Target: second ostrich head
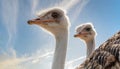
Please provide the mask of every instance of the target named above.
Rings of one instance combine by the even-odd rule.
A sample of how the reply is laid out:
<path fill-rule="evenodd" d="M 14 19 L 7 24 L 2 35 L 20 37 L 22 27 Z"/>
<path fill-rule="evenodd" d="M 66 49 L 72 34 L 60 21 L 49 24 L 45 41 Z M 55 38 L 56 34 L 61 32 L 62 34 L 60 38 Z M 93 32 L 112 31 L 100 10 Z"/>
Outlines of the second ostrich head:
<path fill-rule="evenodd" d="M 73 36 L 76 37 L 77 37 L 83 40 L 84 41 L 85 41 L 87 48 L 87 57 L 89 57 L 89 56 L 95 48 L 95 38 L 97 33 L 96 32 L 92 23 L 87 23 L 80 25 L 76 27 L 76 32 L 78 33 Z"/>
<path fill-rule="evenodd" d="M 95 38 L 97 34 L 95 29 L 92 23 L 84 23 L 86 24 L 82 24 L 76 27 L 76 35 L 75 33 L 74 37 L 77 37 L 87 42 L 88 41 L 89 41 Z"/>

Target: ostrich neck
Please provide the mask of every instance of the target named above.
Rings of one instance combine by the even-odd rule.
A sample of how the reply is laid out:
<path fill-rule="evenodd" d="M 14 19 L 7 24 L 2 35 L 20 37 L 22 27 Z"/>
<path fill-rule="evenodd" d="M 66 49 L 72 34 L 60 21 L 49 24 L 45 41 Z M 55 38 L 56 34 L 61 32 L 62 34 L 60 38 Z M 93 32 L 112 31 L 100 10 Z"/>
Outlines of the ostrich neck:
<path fill-rule="evenodd" d="M 95 47 L 95 39 L 93 39 L 91 40 L 86 42 L 87 46 L 87 56 L 88 58 L 93 51 L 94 51 Z"/>
<path fill-rule="evenodd" d="M 56 48 L 55 49 L 53 62 L 52 69 L 64 69 L 65 62 L 66 56 L 67 47 L 68 37 L 68 30 L 65 30 L 61 32 L 55 36 L 56 40 Z"/>

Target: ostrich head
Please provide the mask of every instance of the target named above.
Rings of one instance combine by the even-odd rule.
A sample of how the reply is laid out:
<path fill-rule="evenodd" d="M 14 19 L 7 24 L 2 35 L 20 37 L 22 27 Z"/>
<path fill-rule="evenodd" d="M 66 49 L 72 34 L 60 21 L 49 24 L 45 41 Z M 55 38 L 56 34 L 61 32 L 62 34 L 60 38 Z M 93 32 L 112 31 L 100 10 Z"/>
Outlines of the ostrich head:
<path fill-rule="evenodd" d="M 88 41 L 92 40 L 93 39 L 94 39 L 97 34 L 92 23 L 86 23 L 81 25 L 80 25 L 76 27 L 76 33 L 78 33 L 73 36 L 76 37 L 77 37 L 87 42 Z"/>
<path fill-rule="evenodd" d="M 41 27 L 45 30 L 46 30 L 55 35 L 59 34 L 63 32 L 67 29 L 68 29 L 69 25 L 69 22 L 67 21 L 69 21 L 67 16 L 66 15 L 65 11 L 59 8 L 52 8 L 45 10 L 40 13 L 36 19 L 29 20 L 28 23 L 29 24 L 35 24 Z"/>

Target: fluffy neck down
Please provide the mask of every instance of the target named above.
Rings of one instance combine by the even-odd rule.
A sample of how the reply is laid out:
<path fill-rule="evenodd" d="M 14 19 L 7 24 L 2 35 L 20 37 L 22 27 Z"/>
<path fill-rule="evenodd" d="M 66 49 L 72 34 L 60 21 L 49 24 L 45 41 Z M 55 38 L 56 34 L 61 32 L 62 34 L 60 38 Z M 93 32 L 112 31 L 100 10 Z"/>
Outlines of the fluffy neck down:
<path fill-rule="evenodd" d="M 56 41 L 56 45 L 55 49 L 53 62 L 52 67 L 52 69 L 64 69 L 66 56 L 67 47 L 68 37 L 68 30 L 67 29 L 61 32 L 55 36 Z"/>
<path fill-rule="evenodd" d="M 88 58 L 93 51 L 94 51 L 95 47 L 95 39 L 93 39 L 91 40 L 86 42 L 87 48 L 87 56 Z"/>

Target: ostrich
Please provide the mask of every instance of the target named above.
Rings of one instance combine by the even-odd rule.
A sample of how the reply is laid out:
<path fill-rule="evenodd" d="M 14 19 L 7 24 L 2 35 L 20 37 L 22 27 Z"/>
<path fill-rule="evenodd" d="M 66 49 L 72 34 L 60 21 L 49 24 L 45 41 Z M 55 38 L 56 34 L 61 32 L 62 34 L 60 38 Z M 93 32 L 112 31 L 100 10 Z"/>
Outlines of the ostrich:
<path fill-rule="evenodd" d="M 64 69 L 65 64 L 66 54 L 68 40 L 69 24 L 70 23 L 68 17 L 63 9 L 56 7 L 58 8 L 52 8 L 45 10 L 40 13 L 38 18 L 31 20 L 28 21 L 28 24 L 35 24 L 41 27 L 45 30 L 49 32 L 55 37 L 56 41 L 56 45 L 54 55 L 52 66 L 52 69 Z"/>
<path fill-rule="evenodd" d="M 95 38 L 97 33 L 96 32 L 92 23 L 84 23 L 86 24 L 82 24 L 76 27 L 76 32 L 78 33 L 73 36 L 76 37 L 77 37 L 85 41 L 87 48 L 87 57 L 90 55 L 95 48 Z"/>
<path fill-rule="evenodd" d="M 120 31 L 106 41 L 101 45 L 100 46 L 100 47 L 95 50 L 83 63 L 79 65 L 76 69 L 120 69 Z"/>

